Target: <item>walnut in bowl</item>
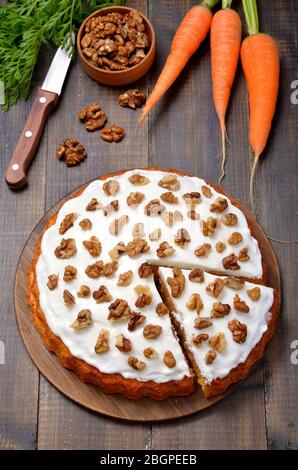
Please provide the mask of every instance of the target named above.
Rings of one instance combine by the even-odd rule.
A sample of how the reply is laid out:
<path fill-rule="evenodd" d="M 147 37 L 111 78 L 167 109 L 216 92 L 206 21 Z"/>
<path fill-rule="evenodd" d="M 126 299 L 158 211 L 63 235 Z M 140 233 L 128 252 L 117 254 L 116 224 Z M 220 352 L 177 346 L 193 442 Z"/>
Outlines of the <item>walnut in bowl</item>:
<path fill-rule="evenodd" d="M 154 59 L 156 46 L 155 39 L 155 34 L 151 23 L 143 14 L 133 8 L 125 7 L 108 7 L 97 11 L 91 15 L 82 23 L 77 36 L 77 48 L 79 57 L 82 65 L 87 74 L 97 81 L 101 83 L 113 86 L 125 85 L 133 82 L 145 75 L 151 66 Z"/>

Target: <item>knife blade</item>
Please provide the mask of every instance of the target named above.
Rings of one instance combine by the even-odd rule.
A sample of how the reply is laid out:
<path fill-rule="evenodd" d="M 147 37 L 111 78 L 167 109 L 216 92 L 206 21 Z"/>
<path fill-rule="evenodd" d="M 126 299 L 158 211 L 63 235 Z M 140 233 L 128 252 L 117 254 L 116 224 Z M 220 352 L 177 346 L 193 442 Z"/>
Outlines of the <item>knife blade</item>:
<path fill-rule="evenodd" d="M 12 189 L 19 189 L 26 185 L 27 181 L 27 171 L 34 156 L 43 133 L 46 121 L 49 114 L 57 104 L 71 61 L 71 56 L 66 45 L 66 48 L 58 48 L 42 85 L 38 90 L 34 102 L 23 129 L 10 162 L 7 169 L 5 179 L 8 186 Z"/>

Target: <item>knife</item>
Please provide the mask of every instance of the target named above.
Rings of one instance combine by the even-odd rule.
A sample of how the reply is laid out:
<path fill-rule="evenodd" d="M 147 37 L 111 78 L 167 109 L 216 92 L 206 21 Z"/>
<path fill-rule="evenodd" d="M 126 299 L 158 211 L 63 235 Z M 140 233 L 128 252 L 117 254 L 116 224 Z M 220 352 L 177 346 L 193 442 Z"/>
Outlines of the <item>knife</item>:
<path fill-rule="evenodd" d="M 36 151 L 42 135 L 48 115 L 57 104 L 62 88 L 71 60 L 71 56 L 67 49 L 59 48 L 54 57 L 42 86 L 39 88 L 31 110 L 28 117 L 6 172 L 6 183 L 12 189 L 19 189 L 27 184 L 27 171 Z"/>

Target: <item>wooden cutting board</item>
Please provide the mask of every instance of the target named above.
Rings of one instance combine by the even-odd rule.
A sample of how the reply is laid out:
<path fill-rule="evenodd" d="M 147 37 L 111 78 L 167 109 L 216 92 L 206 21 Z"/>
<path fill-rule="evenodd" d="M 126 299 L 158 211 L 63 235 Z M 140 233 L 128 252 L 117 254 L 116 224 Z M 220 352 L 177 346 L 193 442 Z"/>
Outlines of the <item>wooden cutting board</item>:
<path fill-rule="evenodd" d="M 31 320 L 31 314 L 26 302 L 26 278 L 28 269 L 32 259 L 36 240 L 40 237 L 49 218 L 58 211 L 65 201 L 80 189 L 87 187 L 87 183 L 66 196 L 57 203 L 47 212 L 34 229 L 29 237 L 21 254 L 16 273 L 14 292 L 15 310 L 20 333 L 29 355 L 36 366 L 49 382 L 65 395 L 77 403 L 93 411 L 118 419 L 139 422 L 153 422 L 169 420 L 189 415 L 202 410 L 225 398 L 236 386 L 231 387 L 226 393 L 208 400 L 204 398 L 199 387 L 194 393 L 187 397 L 180 397 L 170 398 L 163 401 L 157 401 L 147 398 L 134 401 L 117 394 L 109 395 L 102 392 L 98 387 L 84 383 L 72 372 L 62 367 L 55 355 L 49 352 L 45 347 Z M 241 209 L 247 217 L 248 222 L 252 224 L 254 235 L 262 248 L 263 257 L 268 268 L 269 278 L 268 285 L 277 290 L 280 297 L 280 276 L 278 264 L 273 250 L 263 230 L 249 211 L 240 204 Z"/>

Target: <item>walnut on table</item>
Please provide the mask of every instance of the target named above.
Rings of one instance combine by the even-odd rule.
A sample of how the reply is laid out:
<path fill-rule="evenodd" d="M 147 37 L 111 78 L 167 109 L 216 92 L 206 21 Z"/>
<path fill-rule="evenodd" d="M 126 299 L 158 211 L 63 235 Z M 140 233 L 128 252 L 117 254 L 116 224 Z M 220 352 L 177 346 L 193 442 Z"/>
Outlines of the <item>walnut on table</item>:
<path fill-rule="evenodd" d="M 85 123 L 85 127 L 87 131 L 94 131 L 103 128 L 106 122 L 107 122 L 107 118 L 104 112 L 101 107 L 98 103 L 93 103 L 87 105 L 83 108 L 77 113 L 78 118 L 84 123 Z"/>
<path fill-rule="evenodd" d="M 87 158 L 87 153 L 84 147 L 80 144 L 78 140 L 74 139 L 66 139 L 61 143 L 56 152 L 56 156 L 58 160 L 63 161 L 68 167 L 75 166 L 79 164 Z"/>
<path fill-rule="evenodd" d="M 119 96 L 118 101 L 120 106 L 125 107 L 129 107 L 133 109 L 140 108 L 146 101 L 146 94 L 142 92 L 137 89 L 133 89 L 125 92 Z"/>
<path fill-rule="evenodd" d="M 116 143 L 120 142 L 124 137 L 125 136 L 125 132 L 124 128 L 121 127 L 114 124 L 109 128 L 105 128 L 100 131 L 100 137 L 105 141 L 109 143 L 115 142 Z"/>

